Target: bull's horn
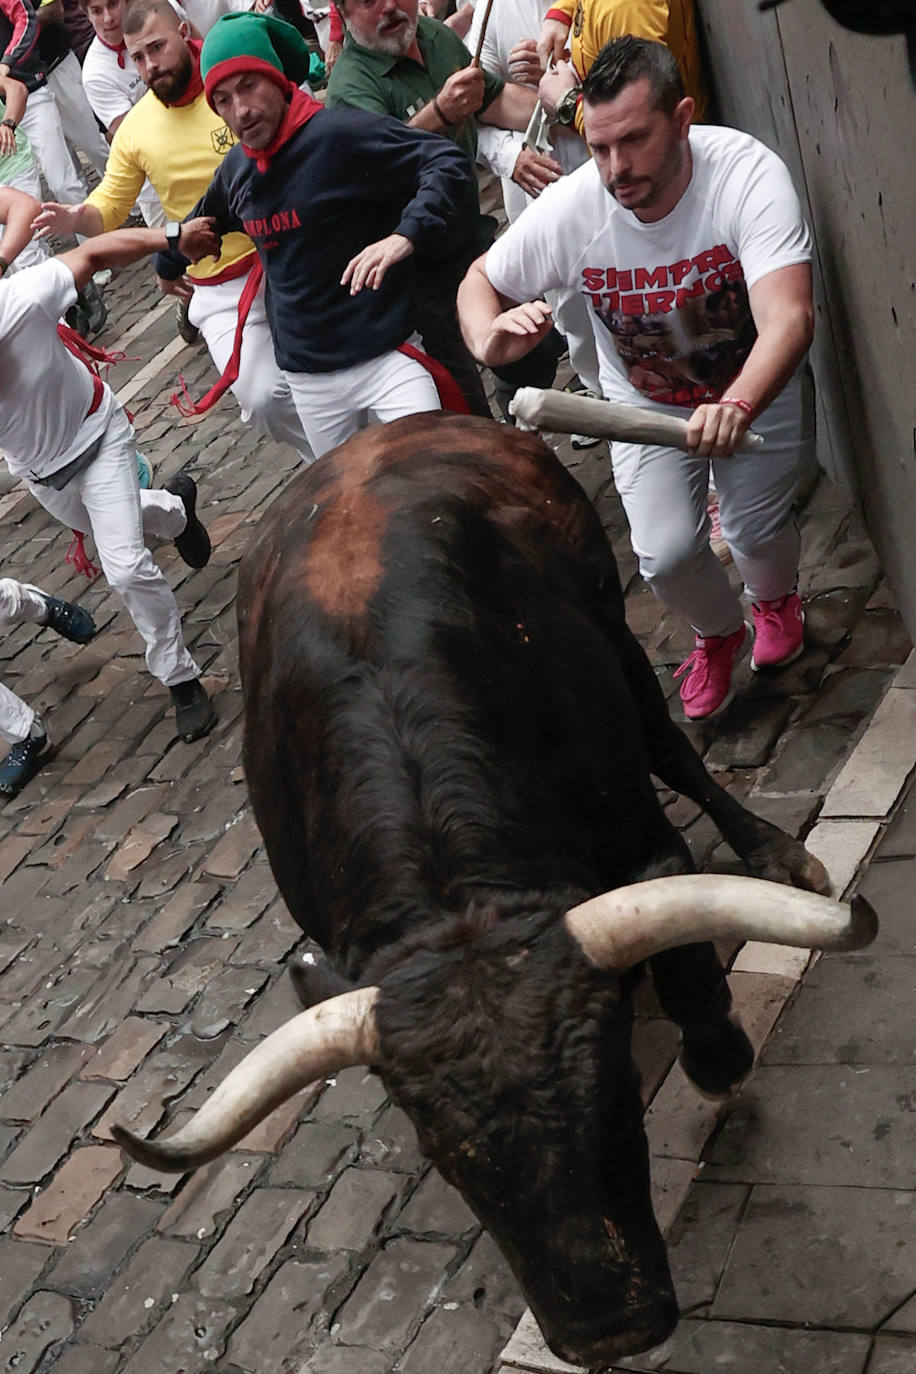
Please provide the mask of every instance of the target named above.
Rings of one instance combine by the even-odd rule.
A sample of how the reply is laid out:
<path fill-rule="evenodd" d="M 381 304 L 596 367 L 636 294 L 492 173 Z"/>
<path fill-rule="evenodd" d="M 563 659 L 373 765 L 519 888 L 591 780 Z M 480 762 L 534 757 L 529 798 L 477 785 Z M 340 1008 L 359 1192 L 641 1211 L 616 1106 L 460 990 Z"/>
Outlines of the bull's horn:
<path fill-rule="evenodd" d="M 685 874 L 651 880 L 619 888 L 590 899 L 566 913 L 566 926 L 594 965 L 622 970 L 668 948 L 704 940 L 737 939 L 833 950 L 856 950 L 869 944 L 876 936 L 879 922 L 867 900 L 855 895 L 849 908 L 825 897 L 756 878 L 717 874 Z"/>
<path fill-rule="evenodd" d="M 379 988 L 369 987 L 346 992 L 297 1015 L 266 1038 L 231 1071 L 186 1127 L 164 1141 L 143 1140 L 120 1125 L 112 1125 L 112 1135 L 130 1155 L 154 1170 L 180 1173 L 207 1163 L 239 1141 L 270 1112 L 309 1083 L 348 1066 L 373 1063 L 378 1049 L 373 1010 Z"/>

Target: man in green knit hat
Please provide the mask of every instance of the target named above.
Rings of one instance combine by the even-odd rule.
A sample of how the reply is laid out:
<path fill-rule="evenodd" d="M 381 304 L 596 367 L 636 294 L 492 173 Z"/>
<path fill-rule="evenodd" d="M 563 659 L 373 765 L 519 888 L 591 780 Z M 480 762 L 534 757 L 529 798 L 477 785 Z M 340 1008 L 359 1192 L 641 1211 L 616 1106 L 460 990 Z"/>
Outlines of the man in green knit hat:
<path fill-rule="evenodd" d="M 431 361 L 410 346 L 413 248 L 436 249 L 471 174 L 466 157 L 448 141 L 360 111 L 329 111 L 298 87 L 307 74 L 309 52 L 297 31 L 282 21 L 249 13 L 224 16 L 209 30 L 200 57 L 206 99 L 240 142 L 222 160 L 211 186 L 190 215 L 211 217 L 218 234 L 244 230 L 254 242 L 267 283 L 267 310 L 277 361 L 290 386 L 304 430 L 317 457 L 349 436 L 372 416 L 383 421 L 449 404 L 463 409 L 459 394 L 444 396 L 450 381 Z"/>

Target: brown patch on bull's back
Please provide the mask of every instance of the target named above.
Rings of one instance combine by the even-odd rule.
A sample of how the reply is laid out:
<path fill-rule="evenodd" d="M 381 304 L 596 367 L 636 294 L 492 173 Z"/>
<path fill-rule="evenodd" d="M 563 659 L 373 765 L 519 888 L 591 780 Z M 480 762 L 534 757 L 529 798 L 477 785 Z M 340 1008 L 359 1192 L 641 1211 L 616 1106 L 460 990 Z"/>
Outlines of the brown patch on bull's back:
<path fill-rule="evenodd" d="M 326 490 L 334 492 L 325 506 L 320 503 L 312 518 L 314 522 L 302 570 L 305 593 L 330 619 L 347 621 L 352 628 L 365 623 L 369 604 L 381 584 L 384 572 L 381 548 L 390 514 L 371 488 L 380 459 L 375 430 L 356 436 L 361 442 L 349 441 L 345 462 L 335 454 L 326 473 Z"/>

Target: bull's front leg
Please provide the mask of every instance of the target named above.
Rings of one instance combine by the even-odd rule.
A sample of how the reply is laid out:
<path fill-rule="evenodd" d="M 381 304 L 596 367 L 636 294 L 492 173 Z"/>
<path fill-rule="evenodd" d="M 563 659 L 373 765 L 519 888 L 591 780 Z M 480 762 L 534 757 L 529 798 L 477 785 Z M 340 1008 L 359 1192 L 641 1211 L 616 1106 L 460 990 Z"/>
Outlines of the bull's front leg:
<path fill-rule="evenodd" d="M 615 630 L 614 643 L 644 726 L 651 771 L 669 787 L 695 801 L 711 817 L 726 840 L 753 876 L 824 893 L 829 892 L 830 882 L 824 866 L 801 843 L 771 823 L 756 816 L 715 783 L 687 737 L 671 719 L 666 701 L 647 657 L 627 626 Z"/>

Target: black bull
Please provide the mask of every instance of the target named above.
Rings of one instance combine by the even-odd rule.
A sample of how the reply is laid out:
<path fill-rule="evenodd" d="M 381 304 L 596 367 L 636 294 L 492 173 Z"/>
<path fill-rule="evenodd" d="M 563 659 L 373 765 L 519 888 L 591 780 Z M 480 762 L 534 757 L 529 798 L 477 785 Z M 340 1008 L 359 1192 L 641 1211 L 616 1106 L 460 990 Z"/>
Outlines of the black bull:
<path fill-rule="evenodd" d="M 158 1144 L 117 1137 L 155 1167 L 187 1168 L 214 1156 L 296 1088 L 345 1063 L 372 1062 L 417 1129 L 422 1147 L 493 1234 L 511 1264 L 549 1343 L 563 1358 L 595 1368 L 664 1339 L 677 1312 L 664 1246 L 653 1216 L 625 970 L 647 955 L 662 1005 L 684 1030 L 683 1063 L 700 1088 L 725 1092 L 751 1067 L 752 1050 L 729 1009 L 728 989 L 709 937 L 721 933 L 852 948 L 874 933 L 869 912 L 849 913 L 823 898 L 742 878 L 691 876 L 689 851 L 660 808 L 651 774 L 704 807 L 754 875 L 808 887 L 824 887 L 825 872 L 800 844 L 745 810 L 714 783 L 668 712 L 650 664 L 627 628 L 617 570 L 599 519 L 577 484 L 539 439 L 482 420 L 423 415 L 363 432 L 298 477 L 266 515 L 241 569 L 238 600 L 242 675 L 246 700 L 245 764 L 252 802 L 279 888 L 295 920 L 325 950 L 343 993 L 298 1016 L 238 1067 L 188 1129 Z"/>

